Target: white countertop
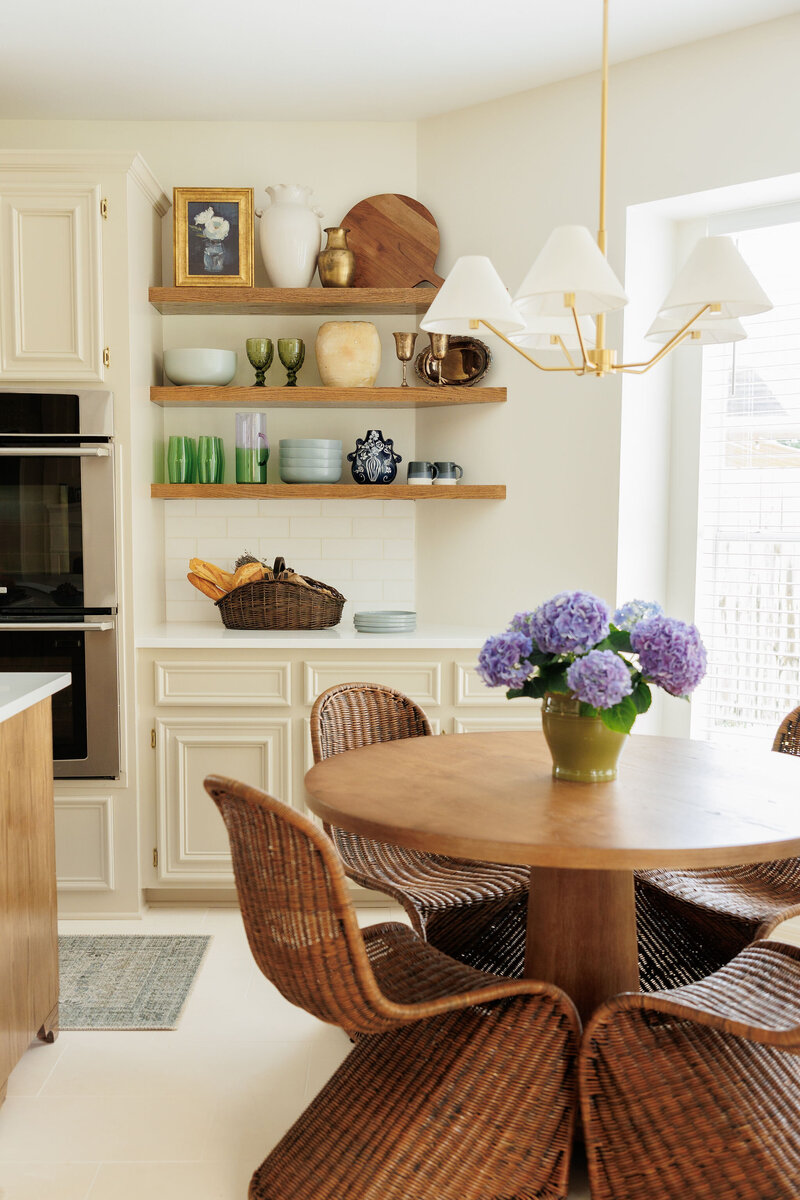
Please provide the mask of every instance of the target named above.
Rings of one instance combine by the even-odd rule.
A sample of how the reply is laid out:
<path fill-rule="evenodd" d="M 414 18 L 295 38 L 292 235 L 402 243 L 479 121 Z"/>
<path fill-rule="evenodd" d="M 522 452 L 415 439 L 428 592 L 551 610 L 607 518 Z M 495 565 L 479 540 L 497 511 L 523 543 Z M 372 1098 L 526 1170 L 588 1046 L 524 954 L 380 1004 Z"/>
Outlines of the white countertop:
<path fill-rule="evenodd" d="M 356 632 L 352 622 L 346 621 L 338 626 L 325 630 L 228 630 L 220 623 L 177 623 L 165 624 L 137 632 L 135 642 L 137 648 L 213 648 L 236 649 L 342 649 L 346 650 L 480 648 L 490 633 L 484 628 L 449 625 L 418 624 L 417 630 L 411 633 L 373 635 Z"/>
<path fill-rule="evenodd" d="M 49 696 L 68 687 L 71 682 L 71 675 L 67 673 L 37 673 L 6 672 L 0 674 L 0 723 L 24 711 Z"/>

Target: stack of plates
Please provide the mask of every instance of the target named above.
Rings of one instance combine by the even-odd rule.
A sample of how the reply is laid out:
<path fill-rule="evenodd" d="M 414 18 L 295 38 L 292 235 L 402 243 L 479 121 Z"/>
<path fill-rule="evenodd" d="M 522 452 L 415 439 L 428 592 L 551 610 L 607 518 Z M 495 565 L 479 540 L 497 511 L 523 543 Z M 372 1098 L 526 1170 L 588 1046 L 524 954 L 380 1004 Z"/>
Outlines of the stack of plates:
<path fill-rule="evenodd" d="M 379 634 L 410 632 L 416 630 L 416 613 L 412 611 L 368 611 L 355 613 L 353 618 L 355 627 L 358 632 L 372 633 Z"/>
<path fill-rule="evenodd" d="M 279 468 L 281 480 L 286 483 L 336 483 L 340 480 L 342 472 L 342 444 L 341 440 L 321 439 L 281 439 L 279 443 Z"/>

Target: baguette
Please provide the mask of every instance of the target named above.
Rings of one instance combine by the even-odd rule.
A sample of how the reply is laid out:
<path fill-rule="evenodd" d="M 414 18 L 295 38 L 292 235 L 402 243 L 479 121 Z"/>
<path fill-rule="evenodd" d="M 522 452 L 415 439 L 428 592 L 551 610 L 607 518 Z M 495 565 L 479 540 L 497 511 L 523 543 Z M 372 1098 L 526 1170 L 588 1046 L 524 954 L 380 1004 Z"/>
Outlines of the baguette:
<path fill-rule="evenodd" d="M 187 576 L 188 581 L 205 595 L 215 601 L 225 596 L 227 592 L 210 581 L 194 573 L 190 572 Z"/>
<path fill-rule="evenodd" d="M 189 563 L 190 571 L 195 575 L 210 582 L 224 592 L 230 591 L 234 585 L 234 576 L 230 573 L 213 564 L 197 558 L 192 558 Z"/>
<path fill-rule="evenodd" d="M 248 583 L 259 581 L 264 577 L 264 566 L 259 562 L 249 562 L 243 564 L 237 568 L 232 581 L 232 588 L 236 588 Z"/>

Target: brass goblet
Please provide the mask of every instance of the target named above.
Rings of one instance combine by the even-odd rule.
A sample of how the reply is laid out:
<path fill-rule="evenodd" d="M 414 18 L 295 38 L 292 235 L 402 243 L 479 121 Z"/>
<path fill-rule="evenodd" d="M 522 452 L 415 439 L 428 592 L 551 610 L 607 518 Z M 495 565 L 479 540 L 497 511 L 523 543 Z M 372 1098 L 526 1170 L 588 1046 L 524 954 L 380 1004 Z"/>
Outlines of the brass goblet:
<path fill-rule="evenodd" d="M 401 361 L 402 367 L 402 387 L 408 387 L 407 376 L 407 364 L 413 356 L 417 333 L 394 332 L 393 336 L 395 340 L 396 348 L 396 356 Z"/>
<path fill-rule="evenodd" d="M 278 340 L 278 352 L 281 363 L 287 370 L 287 383 L 283 386 L 296 387 L 297 374 L 304 363 L 305 355 L 305 345 L 303 340 L 298 338 L 284 338 Z"/>
<path fill-rule="evenodd" d="M 430 333 L 430 346 L 432 358 L 437 362 L 438 372 L 438 380 L 440 387 L 444 382 L 442 376 L 442 363 L 448 352 L 449 348 L 449 334 Z"/>
<path fill-rule="evenodd" d="M 265 387 L 265 375 L 273 360 L 274 349 L 272 340 L 267 338 L 247 338 L 246 343 L 246 351 L 249 362 L 256 370 L 256 380 L 252 387 Z"/>

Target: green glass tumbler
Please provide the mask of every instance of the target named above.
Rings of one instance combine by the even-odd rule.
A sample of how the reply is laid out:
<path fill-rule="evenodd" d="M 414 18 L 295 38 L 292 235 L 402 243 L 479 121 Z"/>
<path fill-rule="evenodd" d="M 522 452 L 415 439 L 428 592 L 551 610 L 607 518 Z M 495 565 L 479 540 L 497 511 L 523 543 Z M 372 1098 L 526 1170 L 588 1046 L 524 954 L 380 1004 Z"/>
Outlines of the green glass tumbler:
<path fill-rule="evenodd" d="M 199 484 L 213 484 L 221 481 L 220 458 L 221 439 L 213 436 L 201 435 L 198 440 L 197 465 L 197 478 Z"/>
<path fill-rule="evenodd" d="M 196 457 L 195 442 L 193 438 L 173 435 L 169 437 L 167 456 L 168 479 L 170 483 L 193 483 L 195 479 Z"/>
<path fill-rule="evenodd" d="M 217 449 L 217 462 L 215 475 L 213 482 L 219 484 L 223 483 L 224 479 L 225 463 L 224 440 L 220 437 L 214 437 L 213 441 L 216 445 Z"/>

